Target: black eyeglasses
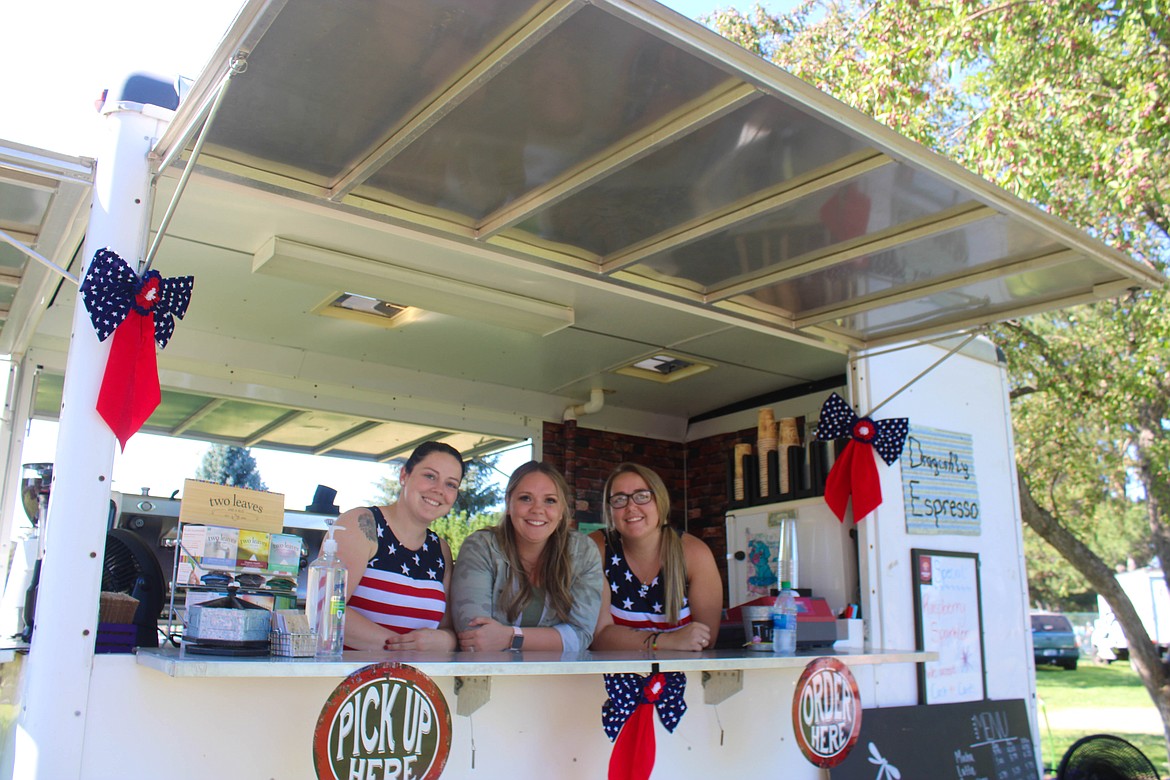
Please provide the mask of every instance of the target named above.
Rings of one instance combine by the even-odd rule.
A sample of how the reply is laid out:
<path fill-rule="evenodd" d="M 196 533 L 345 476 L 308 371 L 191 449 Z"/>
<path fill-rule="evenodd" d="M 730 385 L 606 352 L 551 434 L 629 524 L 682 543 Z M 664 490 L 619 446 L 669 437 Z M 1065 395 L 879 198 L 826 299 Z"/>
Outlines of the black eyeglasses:
<path fill-rule="evenodd" d="M 608 503 L 611 507 L 616 509 L 626 507 L 631 499 L 637 505 L 644 505 L 653 500 L 654 495 L 651 490 L 645 489 L 635 491 L 632 493 L 616 493 L 611 495 L 608 499 Z"/>

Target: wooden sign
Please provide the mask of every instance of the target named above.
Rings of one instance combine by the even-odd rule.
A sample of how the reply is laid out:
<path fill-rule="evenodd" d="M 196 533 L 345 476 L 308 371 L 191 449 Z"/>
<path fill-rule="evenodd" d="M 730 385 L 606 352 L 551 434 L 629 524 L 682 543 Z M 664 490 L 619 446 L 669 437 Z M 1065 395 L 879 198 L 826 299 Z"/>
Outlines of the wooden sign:
<path fill-rule="evenodd" d="M 930 534 L 980 535 L 981 530 L 980 503 L 977 479 L 975 474 L 972 435 L 911 425 L 900 459 L 907 534 Z"/>
<path fill-rule="evenodd" d="M 924 704 L 971 701 L 984 698 L 984 653 L 982 639 L 981 602 L 978 554 L 911 549 L 914 584 L 915 629 L 918 649 L 938 652 L 938 660 L 919 664 L 919 701 Z"/>
<path fill-rule="evenodd" d="M 831 772 L 833 780 L 882 780 L 932 778 L 1039 780 L 1039 770 L 1024 700 L 1003 700 L 924 706 L 893 707 L 866 710 L 857 748 Z"/>
<path fill-rule="evenodd" d="M 284 495 L 282 494 L 223 485 L 197 480 L 187 479 L 184 483 L 184 489 L 180 507 L 180 522 L 187 524 L 193 523 L 276 533 L 282 532 L 284 521 Z"/>
<path fill-rule="evenodd" d="M 834 657 L 821 657 L 807 665 L 798 681 L 793 699 L 792 716 L 797 744 L 810 762 L 821 768 L 833 767 L 843 761 L 855 744 L 861 729 L 862 709 L 857 683 L 846 665 Z"/>
<path fill-rule="evenodd" d="M 347 780 L 351 778 L 411 778 L 415 780 L 436 780 L 442 773 L 449 755 L 452 735 L 451 715 L 445 699 L 433 680 L 416 668 L 391 662 L 362 667 L 342 681 L 328 698 L 318 718 L 313 739 L 313 761 L 318 780 Z"/>

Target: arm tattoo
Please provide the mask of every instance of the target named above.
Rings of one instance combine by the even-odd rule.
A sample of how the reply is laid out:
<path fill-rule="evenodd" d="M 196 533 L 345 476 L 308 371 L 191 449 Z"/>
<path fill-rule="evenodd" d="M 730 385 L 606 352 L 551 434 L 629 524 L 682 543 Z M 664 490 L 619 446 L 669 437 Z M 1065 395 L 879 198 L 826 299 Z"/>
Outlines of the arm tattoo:
<path fill-rule="evenodd" d="M 358 517 L 359 526 L 368 540 L 376 544 L 377 542 L 377 534 L 376 523 L 372 513 L 367 509 L 361 512 Z"/>

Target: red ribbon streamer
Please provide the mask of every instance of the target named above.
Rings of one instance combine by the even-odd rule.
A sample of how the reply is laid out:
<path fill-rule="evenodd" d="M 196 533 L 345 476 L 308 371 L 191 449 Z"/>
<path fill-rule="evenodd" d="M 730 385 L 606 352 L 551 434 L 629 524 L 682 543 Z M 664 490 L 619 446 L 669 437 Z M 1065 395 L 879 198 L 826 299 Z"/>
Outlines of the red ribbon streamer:
<path fill-rule="evenodd" d="M 143 315 L 132 309 L 115 331 L 96 406 L 98 412 L 116 435 L 123 451 L 129 438 L 137 432 L 161 402 L 161 392 L 158 378 L 153 315 Z"/>
<path fill-rule="evenodd" d="M 658 672 L 650 678 L 644 690 L 645 701 L 639 703 L 622 728 L 614 744 L 609 765 L 608 780 L 648 780 L 654 766 L 656 755 L 656 745 L 654 727 L 654 705 L 665 685 L 664 675 Z"/>
<path fill-rule="evenodd" d="M 882 503 L 880 482 L 872 446 L 851 439 L 847 443 L 842 453 L 835 462 L 826 480 L 825 502 L 842 523 L 850 497 L 852 497 L 855 522 L 859 522 Z"/>

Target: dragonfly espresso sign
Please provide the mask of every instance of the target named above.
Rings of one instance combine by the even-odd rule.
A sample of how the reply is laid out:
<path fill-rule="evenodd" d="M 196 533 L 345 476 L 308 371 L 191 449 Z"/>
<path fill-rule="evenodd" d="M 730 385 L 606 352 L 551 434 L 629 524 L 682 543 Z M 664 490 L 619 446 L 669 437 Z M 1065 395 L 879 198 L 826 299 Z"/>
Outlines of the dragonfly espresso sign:
<path fill-rule="evenodd" d="M 395 663 L 383 663 L 361 668 L 342 681 L 327 700 L 318 719 L 313 742 L 313 758 L 318 780 L 345 780 L 349 778 L 411 778 L 415 780 L 436 780 L 442 773 L 450 751 L 452 728 L 449 708 L 441 692 L 430 678 L 415 668 Z"/>

